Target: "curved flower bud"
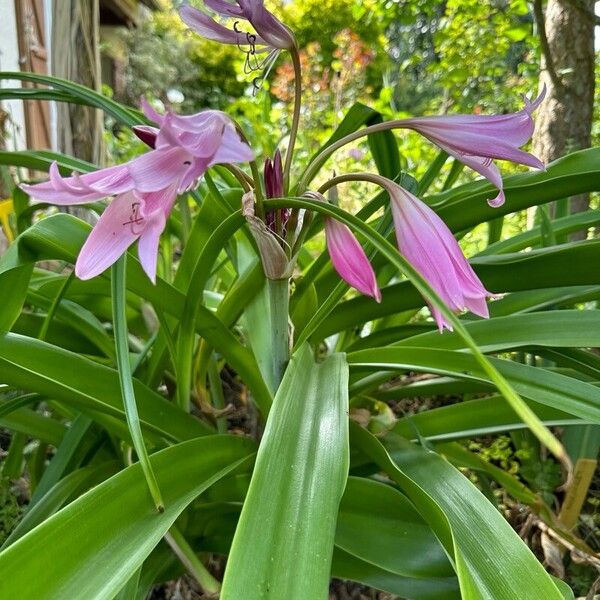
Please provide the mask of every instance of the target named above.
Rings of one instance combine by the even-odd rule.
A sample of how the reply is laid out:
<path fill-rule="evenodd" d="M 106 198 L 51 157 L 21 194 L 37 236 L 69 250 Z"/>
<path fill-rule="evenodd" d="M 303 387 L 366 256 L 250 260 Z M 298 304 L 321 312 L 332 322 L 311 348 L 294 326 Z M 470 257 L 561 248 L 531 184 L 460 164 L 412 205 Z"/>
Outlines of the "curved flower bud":
<path fill-rule="evenodd" d="M 332 218 L 325 218 L 325 231 L 328 251 L 333 265 L 340 276 L 351 286 L 363 294 L 374 298 L 377 302 L 381 302 L 381 293 L 372 267 L 362 247 L 350 229 L 344 224 Z"/>
<path fill-rule="evenodd" d="M 466 259 L 452 233 L 438 215 L 427 205 L 405 189 L 391 182 L 387 188 L 390 194 L 392 212 L 398 246 L 401 253 L 428 282 L 450 309 L 457 312 L 467 309 L 481 317 L 488 318 L 489 314 L 485 298 L 495 296 L 486 290 Z M 429 305 L 441 333 L 444 327 L 452 331 L 451 326 L 437 309 Z"/>
<path fill-rule="evenodd" d="M 544 170 L 544 164 L 535 156 L 518 148 L 523 145 L 531 138 L 534 128 L 532 113 L 545 98 L 545 87 L 538 97 L 532 102 L 525 98 L 525 108 L 518 112 L 504 115 L 448 115 L 412 118 L 401 120 L 402 126 L 415 130 L 454 157 L 482 175 L 501 191 L 495 198 L 488 200 L 490 206 L 497 207 L 503 204 L 505 200 L 500 172 L 492 160 L 497 159 L 506 160 Z"/>
<path fill-rule="evenodd" d="M 201 11 L 186 4 L 179 11 L 182 20 L 194 31 L 205 38 L 222 43 L 249 47 L 252 53 L 256 52 L 255 46 L 269 46 L 276 49 L 289 50 L 296 47 L 296 41 L 292 32 L 268 10 L 264 6 L 264 0 L 237 0 L 237 4 L 233 4 L 224 0 L 205 0 L 205 5 L 221 16 L 248 21 L 254 28 L 257 34 L 243 32 L 237 28 L 237 21 L 233 30 L 226 28 Z"/>

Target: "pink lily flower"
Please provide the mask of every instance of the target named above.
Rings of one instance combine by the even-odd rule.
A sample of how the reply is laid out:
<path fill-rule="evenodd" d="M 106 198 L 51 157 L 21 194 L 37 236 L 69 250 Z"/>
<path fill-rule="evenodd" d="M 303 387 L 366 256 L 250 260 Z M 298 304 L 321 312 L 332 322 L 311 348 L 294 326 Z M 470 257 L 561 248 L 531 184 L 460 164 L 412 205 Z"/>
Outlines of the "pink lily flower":
<path fill-rule="evenodd" d="M 221 16 L 239 19 L 235 22 L 233 30 L 226 28 L 201 11 L 186 4 L 179 11 L 181 18 L 190 28 L 203 37 L 218 42 L 228 44 L 235 44 L 241 47 L 249 45 L 251 54 L 256 53 L 256 46 L 268 46 L 281 50 L 291 50 L 297 46 L 294 35 L 284 24 L 265 8 L 263 0 L 236 0 L 235 4 L 231 3 L 226 0 L 205 0 L 205 5 Z M 254 34 L 241 31 L 238 27 L 239 20 L 244 20 L 249 22 L 258 34 Z"/>
<path fill-rule="evenodd" d="M 75 269 L 76 276 L 84 281 L 100 274 L 117 261 L 120 256 L 125 253 L 128 247 L 138 240 L 138 257 L 144 270 L 153 283 L 155 283 L 159 239 L 165 227 L 169 215 L 177 196 L 176 186 L 172 185 L 166 189 L 156 192 L 140 193 L 132 191 L 119 195 L 111 202 L 88 237 L 81 250 L 76 262 Z"/>
<path fill-rule="evenodd" d="M 159 115 L 147 103 L 143 102 L 144 113 L 161 127 L 137 127 L 136 134 L 154 149 L 126 163 L 82 175 L 77 174 L 64 178 L 60 175 L 56 162 L 50 166 L 49 181 L 34 185 L 21 184 L 22 189 L 37 200 L 60 205 L 74 205 L 83 204 L 110 196 L 115 196 L 86 242 L 76 263 L 76 275 L 82 279 L 94 277 L 116 261 L 134 241 L 139 239 L 138 252 L 143 267 L 151 280 L 155 281 L 158 240 L 178 194 L 190 189 L 211 165 L 222 163 L 245 162 L 254 158 L 252 150 L 239 137 L 232 122 L 224 113 L 217 111 L 206 111 L 190 116 L 179 116 L 172 113 Z"/>
<path fill-rule="evenodd" d="M 475 314 L 485 318 L 490 317 L 485 298 L 495 296 L 486 290 L 466 259 L 453 235 L 441 218 L 427 205 L 405 189 L 391 182 L 387 188 L 390 194 L 392 214 L 395 227 L 398 246 L 401 253 L 432 287 L 451 310 L 458 312 L 467 309 Z M 434 306 L 428 305 L 441 333 L 445 327 L 452 331 L 452 326 Z"/>
<path fill-rule="evenodd" d="M 247 144 L 241 141 L 231 120 L 223 112 L 210 110 L 187 116 L 180 116 L 170 112 L 162 116 L 143 101 L 145 115 L 159 124 L 160 128 L 143 127 L 136 128 L 155 149 L 126 163 L 82 175 L 75 174 L 71 177 L 62 178 L 55 163 L 50 167 L 50 181 L 34 185 L 22 184 L 22 189 L 37 200 L 62 205 L 83 204 L 109 196 L 135 190 L 139 193 L 162 191 L 174 184 L 179 194 L 191 188 L 210 166 L 221 163 L 245 162 L 253 159 L 254 154 Z"/>
<path fill-rule="evenodd" d="M 374 298 L 377 302 L 381 302 L 381 293 L 372 267 L 362 247 L 350 229 L 344 224 L 332 218 L 325 218 L 325 231 L 328 251 L 333 265 L 340 276 L 351 286 L 363 294 Z"/>
<path fill-rule="evenodd" d="M 525 97 L 525 106 L 521 111 L 503 115 L 454 115 L 423 117 L 405 119 L 400 122 L 404 127 L 415 130 L 445 151 L 486 178 L 499 189 L 499 193 L 495 198 L 488 200 L 488 204 L 493 207 L 501 206 L 505 200 L 502 178 L 498 169 L 492 159 L 506 160 L 544 170 L 545 166 L 536 156 L 518 149 L 531 138 L 534 128 L 532 113 L 544 99 L 545 88 L 533 102 Z"/>

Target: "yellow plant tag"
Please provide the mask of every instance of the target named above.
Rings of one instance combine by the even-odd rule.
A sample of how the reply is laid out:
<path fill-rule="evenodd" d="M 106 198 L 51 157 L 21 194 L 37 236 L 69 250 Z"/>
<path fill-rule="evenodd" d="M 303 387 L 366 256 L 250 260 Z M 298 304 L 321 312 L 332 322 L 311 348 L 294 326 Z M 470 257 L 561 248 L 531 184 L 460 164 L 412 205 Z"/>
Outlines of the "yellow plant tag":
<path fill-rule="evenodd" d="M 13 202 L 11 198 L 6 199 L 0 200 L 0 224 L 8 241 L 11 242 L 15 239 L 14 238 L 9 219 L 10 215 L 14 212 Z"/>

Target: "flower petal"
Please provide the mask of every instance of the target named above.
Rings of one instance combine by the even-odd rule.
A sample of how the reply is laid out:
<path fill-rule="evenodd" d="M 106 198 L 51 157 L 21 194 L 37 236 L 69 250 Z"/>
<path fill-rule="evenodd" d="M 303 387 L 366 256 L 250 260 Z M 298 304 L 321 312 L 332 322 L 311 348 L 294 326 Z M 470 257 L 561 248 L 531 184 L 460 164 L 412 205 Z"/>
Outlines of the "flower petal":
<path fill-rule="evenodd" d="M 151 151 L 134 159 L 128 165 L 131 176 L 135 183 L 135 189 L 139 192 L 150 192 L 165 189 L 174 182 L 179 181 L 191 163 L 191 157 L 184 149 L 177 147 L 172 147 L 167 149 L 159 149 Z"/>
<path fill-rule="evenodd" d="M 223 16 L 240 17 L 243 15 L 242 10 L 239 6 L 230 3 L 225 0 L 204 0 L 204 3 L 207 7 Z"/>
<path fill-rule="evenodd" d="M 104 271 L 116 261 L 139 236 L 142 224 L 138 223 L 140 202 L 131 191 L 115 198 L 106 209 L 83 245 L 77 260 L 75 270 L 77 277 L 84 280 L 91 279 Z"/>
<path fill-rule="evenodd" d="M 138 241 L 138 255 L 141 265 L 154 285 L 156 282 L 156 270 L 160 236 L 165 228 L 166 222 L 164 214 L 160 211 L 155 213 L 148 221 L 145 228 Z"/>
<path fill-rule="evenodd" d="M 233 125 L 228 125 L 223 132 L 221 143 L 216 152 L 212 157 L 210 161 L 210 166 L 217 164 L 228 164 L 246 162 L 254 160 L 255 156 L 251 148 L 244 142 L 240 138 Z"/>
<path fill-rule="evenodd" d="M 202 12 L 188 5 L 185 5 L 180 8 L 179 13 L 183 21 L 193 30 L 204 38 L 226 44 L 234 44 L 242 46 L 250 44 L 246 34 L 236 32 L 221 25 Z M 255 44 L 266 45 L 263 39 L 256 36 Z"/>
<path fill-rule="evenodd" d="M 495 115 L 463 114 L 421 117 L 406 120 L 416 127 L 431 127 L 441 131 L 449 131 L 454 130 L 471 134 L 497 138 L 515 147 L 519 147 L 525 144 L 531 138 L 534 128 L 534 123 L 531 115 L 539 107 L 545 96 L 546 90 L 544 85 L 543 90 L 533 102 L 525 97 L 525 108 L 517 112 L 513 113 Z"/>
<path fill-rule="evenodd" d="M 381 293 L 372 267 L 362 247 L 352 232 L 346 225 L 331 218 L 325 218 L 325 228 L 328 251 L 333 265 L 342 279 L 363 294 L 374 298 L 377 302 L 381 302 Z"/>
<path fill-rule="evenodd" d="M 55 161 L 50 168 L 50 180 L 39 184 L 31 185 L 24 184 L 20 186 L 25 192 L 37 200 L 60 205 L 69 205 L 84 204 L 94 200 L 98 200 L 110 195 L 120 194 L 133 189 L 133 181 L 130 176 L 126 165 L 120 165 L 103 169 L 90 173 L 63 178 L 60 174 Z"/>
<path fill-rule="evenodd" d="M 467 309 L 483 317 L 489 316 L 485 299 L 494 295 L 486 290 L 462 252 L 458 243 L 442 219 L 428 206 L 416 197 L 393 183 L 389 188 L 393 218 L 400 251 L 429 283 L 448 307 L 455 312 Z M 452 329 L 439 310 L 428 303 L 433 316 L 441 330 L 445 328 Z"/>
<path fill-rule="evenodd" d="M 140 99 L 140 105 L 145 116 L 150 120 L 162 126 L 163 119 L 164 121 L 164 116 L 157 112 L 150 104 L 145 97 L 142 96 Z"/>
<path fill-rule="evenodd" d="M 248 19 L 259 35 L 269 45 L 277 49 L 289 50 L 296 47 L 296 41 L 294 36 L 288 28 L 268 10 L 265 8 L 263 0 L 237 0 L 247 20 Z"/>

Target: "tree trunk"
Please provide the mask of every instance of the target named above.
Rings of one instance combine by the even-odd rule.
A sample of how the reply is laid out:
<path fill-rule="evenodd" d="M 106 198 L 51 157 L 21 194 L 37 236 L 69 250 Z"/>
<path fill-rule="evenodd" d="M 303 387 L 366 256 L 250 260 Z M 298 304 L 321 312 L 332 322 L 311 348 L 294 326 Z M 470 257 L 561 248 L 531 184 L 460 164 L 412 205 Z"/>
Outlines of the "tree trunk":
<path fill-rule="evenodd" d="M 99 50 L 99 0 L 53 0 L 52 52 L 52 75 L 73 81 L 99 91 L 101 83 L 101 74 Z M 58 149 L 63 152 L 100 165 L 102 157 L 102 111 L 88 107 L 59 103 L 57 109 L 58 131 Z"/>
<path fill-rule="evenodd" d="M 594 0 L 548 0 L 544 18 L 542 11 L 541 0 L 536 0 L 535 8 L 543 55 L 540 84 L 547 86 L 547 95 L 536 116 L 536 128 L 533 139 L 533 151 L 546 164 L 570 152 L 590 147 L 595 80 L 594 75 L 595 58 L 594 47 Z M 571 200 L 570 213 L 586 211 L 589 206 L 589 195 L 574 196 Z M 586 231 L 575 233 L 572 239 L 585 239 Z"/>

